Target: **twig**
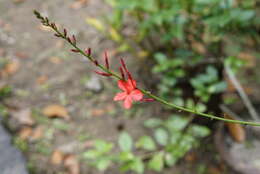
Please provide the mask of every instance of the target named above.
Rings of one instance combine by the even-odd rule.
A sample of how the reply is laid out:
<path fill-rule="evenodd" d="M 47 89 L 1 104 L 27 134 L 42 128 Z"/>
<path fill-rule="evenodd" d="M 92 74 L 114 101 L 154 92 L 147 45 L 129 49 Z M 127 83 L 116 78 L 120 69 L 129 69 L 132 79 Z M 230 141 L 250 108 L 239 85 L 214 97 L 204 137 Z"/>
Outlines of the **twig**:
<path fill-rule="evenodd" d="M 243 102 L 247 108 L 253 120 L 258 121 L 259 121 L 259 115 L 255 109 L 246 93 L 244 91 L 241 85 L 235 76 L 229 65 L 225 64 L 225 70 L 229 78 L 236 89 Z"/>

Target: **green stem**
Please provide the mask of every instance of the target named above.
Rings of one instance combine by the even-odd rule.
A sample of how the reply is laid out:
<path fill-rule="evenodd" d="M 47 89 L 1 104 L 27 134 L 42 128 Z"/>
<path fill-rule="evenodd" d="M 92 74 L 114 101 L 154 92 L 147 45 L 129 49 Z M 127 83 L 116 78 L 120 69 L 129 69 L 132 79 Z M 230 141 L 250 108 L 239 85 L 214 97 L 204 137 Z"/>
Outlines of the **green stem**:
<path fill-rule="evenodd" d="M 260 126 L 260 123 L 251 122 L 245 121 L 235 120 L 219 117 L 209 114 L 196 111 L 197 110 L 190 109 L 176 105 L 165 100 L 159 97 L 154 95 L 149 91 L 139 88 L 138 89 L 144 94 L 155 100 L 172 108 L 174 108 L 180 111 L 183 111 L 191 113 L 205 117 L 212 119 L 218 120 L 226 122 L 239 124 L 255 126 Z M 56 28 L 54 28 L 50 25 L 48 24 L 45 26 L 48 26 L 52 28 L 60 37 L 64 39 L 75 49 L 82 55 L 88 59 L 93 63 L 94 63 L 95 59 L 90 55 L 88 55 L 81 49 L 76 45 L 76 43 L 69 42 L 65 35 Z M 119 80 L 122 80 L 122 78 L 116 73 L 108 69 L 104 66 L 100 64 L 96 65 L 96 66 L 103 70 L 105 72 L 110 74 L 115 78 Z"/>

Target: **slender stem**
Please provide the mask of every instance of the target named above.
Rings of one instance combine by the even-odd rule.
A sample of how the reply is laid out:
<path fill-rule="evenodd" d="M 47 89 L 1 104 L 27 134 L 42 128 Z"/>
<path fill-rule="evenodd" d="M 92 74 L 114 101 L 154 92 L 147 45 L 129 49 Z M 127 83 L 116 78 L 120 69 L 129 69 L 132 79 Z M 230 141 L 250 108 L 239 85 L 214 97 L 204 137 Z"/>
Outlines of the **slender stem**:
<path fill-rule="evenodd" d="M 259 115 L 253 105 L 249 98 L 245 92 L 243 88 L 240 83 L 231 69 L 229 65 L 225 64 L 225 70 L 230 80 L 236 89 L 241 98 L 243 102 L 247 108 L 253 120 L 258 121 L 259 121 Z"/>
<path fill-rule="evenodd" d="M 163 104 L 164 104 L 172 108 L 174 108 L 180 111 L 184 111 L 190 113 L 191 113 L 205 117 L 212 119 L 223 121 L 227 122 L 240 124 L 247 125 L 256 126 L 260 126 L 260 123 L 251 122 L 245 121 L 235 120 L 219 117 L 209 114 L 196 111 L 197 110 L 190 109 L 176 105 L 165 100 L 155 95 L 154 95 L 149 91 L 139 88 L 138 89 L 144 94 Z M 50 27 L 56 32 L 57 36 L 62 38 L 64 39 L 79 53 L 94 63 L 96 61 L 95 60 L 92 56 L 87 54 L 81 49 L 77 46 L 75 42 L 70 42 L 69 40 L 64 33 L 60 32 L 57 27 L 53 27 L 49 22 L 47 18 L 43 18 L 37 11 L 36 14 L 37 18 L 41 19 L 43 24 Z M 104 66 L 100 64 L 95 65 L 105 72 L 110 74 L 115 78 L 119 80 L 122 80 L 122 78 L 116 73 L 112 71 Z"/>

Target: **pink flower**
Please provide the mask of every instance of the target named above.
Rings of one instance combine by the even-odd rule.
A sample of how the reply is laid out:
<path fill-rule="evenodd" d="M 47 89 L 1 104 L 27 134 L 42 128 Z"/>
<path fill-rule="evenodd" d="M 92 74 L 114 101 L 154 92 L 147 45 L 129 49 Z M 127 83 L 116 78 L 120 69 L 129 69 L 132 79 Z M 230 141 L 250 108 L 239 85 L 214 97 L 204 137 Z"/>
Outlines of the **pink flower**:
<path fill-rule="evenodd" d="M 117 93 L 115 97 L 114 96 L 114 101 L 117 101 L 124 100 L 124 108 L 128 109 L 131 108 L 133 101 L 141 101 L 143 97 L 143 93 L 138 89 L 136 87 L 136 81 L 132 79 L 127 79 L 129 80 L 118 80 L 118 87 L 124 92 Z"/>

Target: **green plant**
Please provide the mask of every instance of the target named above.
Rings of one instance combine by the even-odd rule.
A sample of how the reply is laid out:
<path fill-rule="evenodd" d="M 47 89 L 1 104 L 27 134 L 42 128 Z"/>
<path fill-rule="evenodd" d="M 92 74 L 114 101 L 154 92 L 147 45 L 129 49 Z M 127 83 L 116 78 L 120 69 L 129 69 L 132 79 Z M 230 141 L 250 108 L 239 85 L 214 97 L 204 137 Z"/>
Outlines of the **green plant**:
<path fill-rule="evenodd" d="M 226 85 L 225 81 L 220 81 L 218 74 L 218 72 L 215 67 L 209 66 L 206 69 L 206 73 L 197 75 L 196 77 L 191 79 L 191 85 L 194 87 L 195 91 L 195 95 L 199 97 L 201 101 L 206 102 L 208 102 L 212 94 L 214 94 L 222 92 L 226 89 L 227 85 Z"/>
<path fill-rule="evenodd" d="M 100 170 L 104 170 L 114 163 L 118 165 L 121 171 L 133 171 L 137 173 L 143 173 L 147 169 L 153 170 L 158 172 L 162 171 L 166 167 L 173 166 L 176 162 L 192 148 L 198 146 L 201 138 L 209 135 L 210 131 L 207 127 L 194 124 L 190 124 L 190 117 L 185 117 L 178 115 L 172 115 L 166 120 L 156 119 L 152 118 L 145 121 L 144 125 L 153 132 L 153 136 L 145 135 L 139 137 L 135 142 L 133 139 L 127 132 L 123 132 L 119 135 L 118 144 L 120 151 L 116 153 L 112 151 L 113 145 L 102 140 L 96 140 L 94 144 L 94 148 L 85 152 L 82 156 L 95 167 Z"/>

